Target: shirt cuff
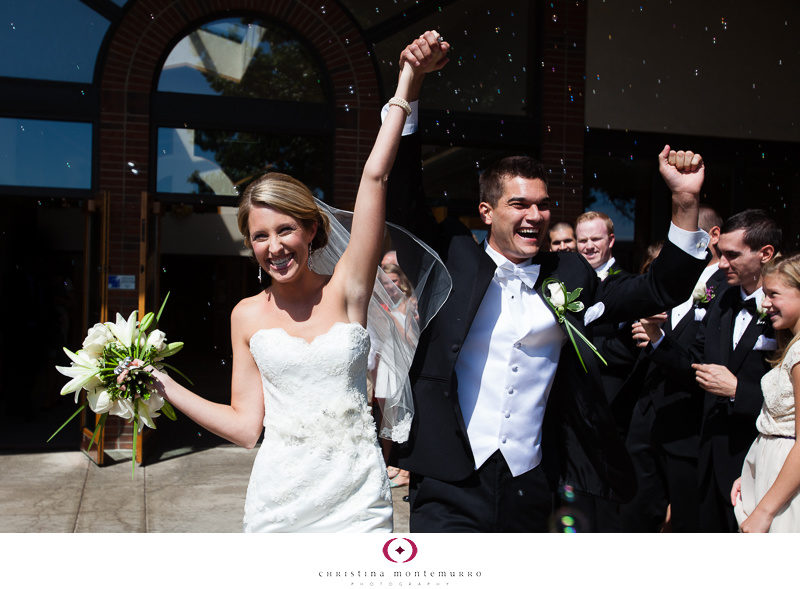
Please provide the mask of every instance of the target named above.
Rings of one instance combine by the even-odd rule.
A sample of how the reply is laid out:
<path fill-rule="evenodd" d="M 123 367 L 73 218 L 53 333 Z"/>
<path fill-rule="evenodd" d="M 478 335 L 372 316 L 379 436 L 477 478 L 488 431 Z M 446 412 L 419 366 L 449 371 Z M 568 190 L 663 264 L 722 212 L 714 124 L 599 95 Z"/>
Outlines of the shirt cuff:
<path fill-rule="evenodd" d="M 418 121 L 419 101 L 416 100 L 408 102 L 411 107 L 411 114 L 407 116 L 402 132 L 402 136 L 410 135 L 416 132 L 418 128 Z M 388 103 L 383 106 L 381 113 L 381 121 L 384 121 L 389 109 L 389 105 Z"/>
<path fill-rule="evenodd" d="M 649 342 L 651 343 L 652 350 L 656 350 L 658 347 L 663 341 L 665 337 L 665 335 L 663 331 L 662 331 L 660 336 L 657 341 L 653 342 Z"/>
<path fill-rule="evenodd" d="M 702 260 L 706 258 L 706 250 L 709 244 L 710 238 L 708 233 L 701 229 L 694 231 L 687 231 L 678 227 L 671 222 L 668 237 L 669 241 L 686 253 L 697 259 Z"/>

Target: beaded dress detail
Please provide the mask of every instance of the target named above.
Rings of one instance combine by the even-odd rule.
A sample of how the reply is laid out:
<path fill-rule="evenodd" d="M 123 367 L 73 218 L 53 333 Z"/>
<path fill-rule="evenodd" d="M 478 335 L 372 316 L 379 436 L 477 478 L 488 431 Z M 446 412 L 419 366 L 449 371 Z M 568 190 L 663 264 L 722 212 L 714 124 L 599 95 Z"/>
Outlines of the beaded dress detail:
<path fill-rule="evenodd" d="M 325 333 L 308 342 L 279 328 L 258 330 L 250 339 L 250 349 L 261 374 L 265 402 L 264 439 L 255 459 L 245 500 L 244 532 L 388 532 L 392 530 L 391 494 L 385 466 L 377 440 L 375 424 L 367 404 L 366 375 L 370 342 L 367 330 L 358 323 L 336 323 Z"/>

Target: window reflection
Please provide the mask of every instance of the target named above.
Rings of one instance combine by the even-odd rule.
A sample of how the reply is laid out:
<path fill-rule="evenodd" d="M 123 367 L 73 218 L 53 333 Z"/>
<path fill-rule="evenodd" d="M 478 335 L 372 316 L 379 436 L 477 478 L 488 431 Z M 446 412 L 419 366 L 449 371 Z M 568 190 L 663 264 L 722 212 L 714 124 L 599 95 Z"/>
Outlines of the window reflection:
<path fill-rule="evenodd" d="M 204 25 L 183 38 L 170 53 L 163 67 L 158 86 L 159 91 L 311 102 L 325 102 L 320 69 L 310 51 L 291 33 L 276 25 L 235 18 L 217 21 Z"/>
<path fill-rule="evenodd" d="M 267 134 L 240 131 L 208 130 L 177 128 L 158 128 L 157 192 L 236 196 L 256 176 L 271 171 L 287 173 L 306 183 L 318 199 L 324 199 L 329 190 L 331 141 L 326 137 Z"/>
<path fill-rule="evenodd" d="M 25 119 L 0 118 L 0 184 L 6 185 L 87 189 L 91 188 L 92 124 L 86 123 Z"/>
<path fill-rule="evenodd" d="M 0 5 L 0 20 L 5 30 L 0 36 L 0 76 L 90 83 L 93 79 L 96 58 L 109 24 L 107 20 L 78 0 L 4 0 Z"/>

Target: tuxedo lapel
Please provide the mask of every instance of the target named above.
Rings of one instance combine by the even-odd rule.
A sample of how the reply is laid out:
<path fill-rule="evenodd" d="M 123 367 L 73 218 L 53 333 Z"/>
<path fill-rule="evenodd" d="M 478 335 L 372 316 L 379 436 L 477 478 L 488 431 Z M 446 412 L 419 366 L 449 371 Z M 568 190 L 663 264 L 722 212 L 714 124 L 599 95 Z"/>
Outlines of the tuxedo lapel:
<path fill-rule="evenodd" d="M 487 289 L 494 276 L 497 266 L 490 256 L 484 251 L 485 243 L 482 244 L 477 256 L 477 268 L 474 275 L 474 280 L 471 280 L 469 285 L 462 285 L 470 289 L 469 300 L 466 311 L 467 321 L 466 326 L 471 324 L 485 295 Z"/>
<path fill-rule="evenodd" d="M 540 264 L 540 271 L 535 284 L 534 289 L 539 295 L 545 303 L 545 305 L 551 313 L 556 321 L 558 322 L 558 318 L 551 306 L 547 303 L 547 299 L 543 290 L 543 282 L 548 279 L 561 280 L 558 273 L 557 264 L 557 256 L 549 255 L 542 253 L 535 256 L 532 260 L 532 264 Z M 566 330 L 562 323 L 558 323 L 562 330 Z"/>
<path fill-rule="evenodd" d="M 681 334 L 694 320 L 695 309 L 693 305 L 689 310 L 679 321 L 673 329 L 671 319 L 671 313 L 669 319 L 665 322 L 664 329 L 665 334 L 671 335 L 676 338 L 679 338 Z"/>
<path fill-rule="evenodd" d="M 727 366 L 733 351 L 733 323 L 735 312 L 733 305 L 735 298 L 740 296 L 738 288 L 730 288 L 725 292 L 725 297 L 720 303 L 720 333 L 719 350 L 722 363 Z"/>

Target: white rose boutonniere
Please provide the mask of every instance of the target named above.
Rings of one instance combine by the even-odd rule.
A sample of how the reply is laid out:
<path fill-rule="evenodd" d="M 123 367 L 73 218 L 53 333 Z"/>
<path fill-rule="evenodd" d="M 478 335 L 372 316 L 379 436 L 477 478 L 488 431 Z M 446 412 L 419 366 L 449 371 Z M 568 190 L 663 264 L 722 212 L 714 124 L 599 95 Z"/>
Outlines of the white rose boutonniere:
<path fill-rule="evenodd" d="M 692 294 L 692 300 L 693 306 L 697 307 L 706 305 L 714 299 L 715 295 L 715 289 L 713 286 L 707 287 L 705 282 L 697 284 Z"/>
<path fill-rule="evenodd" d="M 758 316 L 757 325 L 760 325 L 765 323 L 767 315 L 767 311 L 762 307 L 760 303 L 757 306 L 757 310 Z"/>
<path fill-rule="evenodd" d="M 588 372 L 579 350 L 575 338 L 575 334 L 596 354 L 603 364 L 608 364 L 593 344 L 576 328 L 572 325 L 565 312 L 581 312 L 584 308 L 584 303 L 578 300 L 583 288 L 578 288 L 570 292 L 567 291 L 565 285 L 561 282 L 549 277 L 543 284 L 544 298 L 555 314 L 558 322 L 564 324 L 569 338 L 572 343 L 581 364 L 585 371 Z"/>

